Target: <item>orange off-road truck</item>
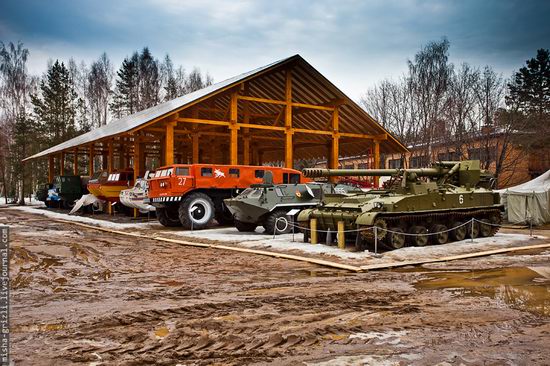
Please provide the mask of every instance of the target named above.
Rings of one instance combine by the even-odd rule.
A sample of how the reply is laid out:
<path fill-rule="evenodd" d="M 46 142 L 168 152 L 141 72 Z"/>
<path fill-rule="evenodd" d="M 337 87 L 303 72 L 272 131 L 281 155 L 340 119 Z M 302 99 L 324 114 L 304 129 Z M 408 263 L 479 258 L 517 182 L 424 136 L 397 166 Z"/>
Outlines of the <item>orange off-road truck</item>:
<path fill-rule="evenodd" d="M 213 219 L 222 224 L 232 223 L 231 215 L 223 203 L 224 199 L 233 197 L 253 184 L 262 184 L 267 171 L 271 172 L 272 179 L 274 184 L 289 183 L 303 183 L 310 180 L 303 177 L 299 171 L 285 168 L 262 166 L 198 164 L 175 164 L 170 166 L 161 167 L 156 171 L 154 176 L 149 178 L 148 203 L 156 207 L 157 217 L 161 224 L 168 227 L 182 226 L 186 229 L 203 229 L 210 225 Z"/>

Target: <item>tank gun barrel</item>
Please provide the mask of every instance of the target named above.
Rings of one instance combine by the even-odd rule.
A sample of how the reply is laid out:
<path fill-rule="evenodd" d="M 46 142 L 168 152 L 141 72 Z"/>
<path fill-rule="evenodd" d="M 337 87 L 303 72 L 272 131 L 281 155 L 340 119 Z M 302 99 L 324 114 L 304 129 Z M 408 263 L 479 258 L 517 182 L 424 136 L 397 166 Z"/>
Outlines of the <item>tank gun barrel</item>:
<path fill-rule="evenodd" d="M 309 168 L 303 170 L 302 172 L 305 177 L 314 178 L 321 177 L 344 176 L 399 176 L 405 173 L 408 175 L 413 173 L 420 177 L 433 177 L 442 176 L 449 172 L 450 168 L 444 167 L 446 168 L 429 168 L 407 169 L 331 169 Z"/>

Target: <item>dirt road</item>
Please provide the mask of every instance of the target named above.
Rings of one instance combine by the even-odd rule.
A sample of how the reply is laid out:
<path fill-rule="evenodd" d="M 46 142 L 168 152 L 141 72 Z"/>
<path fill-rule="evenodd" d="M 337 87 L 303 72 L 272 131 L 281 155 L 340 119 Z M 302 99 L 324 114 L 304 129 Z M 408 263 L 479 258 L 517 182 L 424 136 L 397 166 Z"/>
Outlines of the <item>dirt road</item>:
<path fill-rule="evenodd" d="M 138 240 L 65 224 L 53 223 L 44 217 L 2 208 L 0 222 L 11 226 L 12 357 L 17 365 L 122 365 L 289 364 L 351 365 L 356 364 L 488 364 L 544 365 L 548 363 L 548 346 L 550 342 L 550 250 L 541 250 L 390 271 L 354 274 L 281 259 L 216 251 L 151 240 Z"/>

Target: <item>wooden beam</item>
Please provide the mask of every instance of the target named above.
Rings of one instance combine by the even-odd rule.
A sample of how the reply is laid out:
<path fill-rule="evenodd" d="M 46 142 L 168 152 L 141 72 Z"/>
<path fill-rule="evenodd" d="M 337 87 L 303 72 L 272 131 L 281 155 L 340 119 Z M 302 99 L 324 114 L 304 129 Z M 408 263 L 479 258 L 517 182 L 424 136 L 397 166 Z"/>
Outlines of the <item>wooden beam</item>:
<path fill-rule="evenodd" d="M 108 172 L 112 172 L 114 169 L 114 150 L 113 141 L 112 139 L 108 141 L 108 159 L 107 168 Z"/>
<path fill-rule="evenodd" d="M 77 176 L 78 174 L 78 148 L 76 148 L 74 149 L 73 166 L 73 175 Z"/>
<path fill-rule="evenodd" d="M 248 127 L 243 128 L 243 165 L 250 165 L 250 132 Z M 250 121 L 250 108 L 249 101 L 243 101 L 243 110 L 244 114 L 243 121 L 247 125 Z M 244 87 L 244 93 L 248 95 L 248 83 Z"/>
<path fill-rule="evenodd" d="M 339 130 L 339 112 L 338 108 L 334 108 L 332 115 L 332 133 L 331 164 L 330 169 L 337 169 L 339 165 L 339 137 L 340 139 Z M 337 177 L 330 177 L 330 182 L 335 182 Z"/>
<path fill-rule="evenodd" d="M 302 103 L 292 103 L 293 108 L 294 107 L 301 108 L 312 109 L 328 111 L 332 111 L 336 108 L 334 107 L 330 107 L 319 105 L 314 105 Z"/>
<path fill-rule="evenodd" d="M 262 98 L 246 96 L 239 95 L 236 99 L 256 102 L 270 104 L 286 105 L 286 101 L 277 100 Z"/>
<path fill-rule="evenodd" d="M 65 167 L 65 153 L 63 152 L 61 152 L 59 159 L 60 162 L 59 167 L 59 175 L 64 175 Z"/>
<path fill-rule="evenodd" d="M 55 171 L 54 157 L 53 155 L 49 155 L 48 158 L 48 183 L 49 183 L 53 182 Z"/>
<path fill-rule="evenodd" d="M 164 165 L 170 165 L 174 164 L 174 128 L 177 123 L 178 122 L 172 121 L 166 123 L 165 141 L 164 148 L 165 146 L 164 157 L 165 155 L 164 161 Z"/>
<path fill-rule="evenodd" d="M 238 128 L 237 124 L 238 120 L 238 91 L 231 92 L 230 107 L 230 120 L 231 122 L 229 127 L 230 129 L 230 146 L 229 150 L 230 162 L 231 165 L 238 165 Z"/>
<path fill-rule="evenodd" d="M 244 127 L 256 129 L 260 129 L 276 131 L 286 131 L 286 127 L 277 127 L 269 125 L 245 124 L 247 123 L 239 123 L 235 125 L 238 127 Z"/>
<path fill-rule="evenodd" d="M 177 118 L 177 122 L 192 123 L 204 124 L 213 125 L 228 126 L 232 123 L 229 121 L 210 120 L 202 119 L 189 118 L 185 118 L 179 117 L 181 118 Z"/>
<path fill-rule="evenodd" d="M 285 164 L 286 168 L 293 168 L 293 141 L 292 118 L 292 73 L 291 69 L 287 69 L 285 77 L 285 99 L 286 103 L 285 110 Z"/>
<path fill-rule="evenodd" d="M 380 144 L 378 140 L 375 140 L 374 143 L 374 169 L 379 169 L 380 167 Z M 375 187 L 379 187 L 379 178 L 380 177 L 376 176 L 374 178 L 374 183 Z"/>
<path fill-rule="evenodd" d="M 198 125 L 195 122 L 192 126 L 193 133 L 192 136 L 192 163 L 194 164 L 198 164 L 199 162 L 199 151 L 200 146 L 199 145 L 200 141 L 199 136 L 200 136 L 197 132 Z M 192 118 L 197 119 L 198 119 L 199 115 L 199 111 L 197 108 L 193 108 L 192 113 Z"/>
<path fill-rule="evenodd" d="M 141 157 L 142 157 L 141 148 L 140 143 L 141 145 L 141 140 L 139 135 L 135 135 L 134 138 L 134 145 L 133 160 L 134 180 L 135 182 L 140 175 Z"/>
<path fill-rule="evenodd" d="M 94 143 L 90 144 L 89 154 L 88 165 L 88 175 L 91 177 L 93 175 L 94 171 Z"/>

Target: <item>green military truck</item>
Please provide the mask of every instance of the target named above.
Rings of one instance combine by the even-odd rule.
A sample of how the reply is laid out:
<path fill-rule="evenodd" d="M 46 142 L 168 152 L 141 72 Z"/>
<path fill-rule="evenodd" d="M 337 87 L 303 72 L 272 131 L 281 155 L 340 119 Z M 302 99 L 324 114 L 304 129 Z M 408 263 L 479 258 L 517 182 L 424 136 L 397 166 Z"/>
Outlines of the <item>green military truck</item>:
<path fill-rule="evenodd" d="M 48 208 L 58 207 L 60 208 L 71 209 L 74 205 L 75 201 L 79 199 L 83 195 L 88 193 L 86 186 L 87 185 L 88 177 L 83 177 L 76 175 L 64 175 L 60 176 L 56 176 L 53 182 L 39 185 L 37 189 L 36 196 L 37 199 L 44 202 Z"/>

